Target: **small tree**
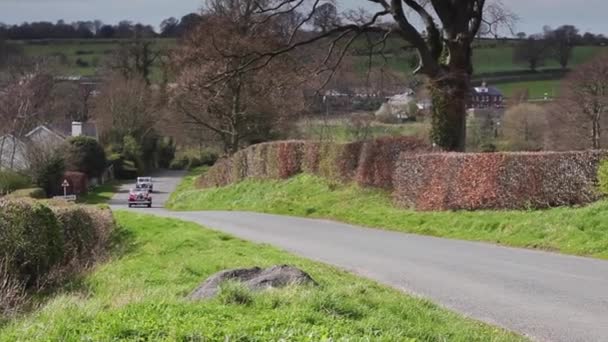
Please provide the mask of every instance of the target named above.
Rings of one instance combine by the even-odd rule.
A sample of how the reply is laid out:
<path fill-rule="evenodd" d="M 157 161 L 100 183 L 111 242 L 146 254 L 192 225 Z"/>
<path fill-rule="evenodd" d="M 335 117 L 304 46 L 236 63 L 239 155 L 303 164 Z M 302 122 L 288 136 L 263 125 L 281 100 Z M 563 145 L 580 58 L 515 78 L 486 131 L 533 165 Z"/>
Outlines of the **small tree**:
<path fill-rule="evenodd" d="M 571 25 L 564 25 L 555 30 L 546 32 L 545 37 L 551 46 L 550 54 L 559 63 L 562 69 L 566 69 L 572 56 L 572 53 L 575 45 L 581 38 L 578 29 Z"/>
<path fill-rule="evenodd" d="M 539 66 L 543 66 L 546 59 L 549 54 L 549 43 L 540 35 L 533 35 L 517 44 L 514 50 L 513 59 L 515 63 L 527 63 L 531 71 L 536 71 Z"/>
<path fill-rule="evenodd" d="M 256 6 L 252 1 L 249 6 L 221 1 L 209 2 L 205 23 L 200 25 L 185 38 L 182 45 L 174 55 L 174 63 L 179 71 L 177 83 L 172 102 L 176 111 L 182 115 L 186 124 L 198 125 L 213 135 L 220 141 L 225 153 L 232 154 L 244 145 L 268 140 L 276 136 L 284 125 L 289 123 L 288 116 L 297 114 L 303 107 L 302 76 L 297 73 L 300 63 L 296 56 L 283 53 L 267 63 L 261 61 L 256 68 L 232 72 L 238 66 L 250 63 L 250 55 L 256 55 L 260 51 L 277 49 L 284 38 L 276 27 L 283 21 L 274 21 L 274 17 L 259 18 L 253 14 Z M 227 72 L 226 77 L 217 81 L 218 73 Z"/>
<path fill-rule="evenodd" d="M 608 117 L 608 54 L 603 54 L 580 66 L 568 75 L 562 86 L 556 112 L 551 115 L 558 124 L 552 126 L 560 127 L 571 135 L 575 134 L 580 139 L 587 142 L 585 146 L 599 150 L 602 146 L 602 124 Z"/>
<path fill-rule="evenodd" d="M 511 150 L 535 151 L 542 149 L 546 139 L 548 128 L 546 114 L 545 110 L 541 107 L 537 105 L 524 103 L 520 104 L 508 109 L 505 113 L 503 123 L 503 135 Z"/>
<path fill-rule="evenodd" d="M 98 177 L 102 175 L 107 165 L 106 155 L 104 150 L 97 140 L 93 139 L 93 138 L 81 136 L 82 137 L 74 137 L 69 139 L 65 151 L 65 163 L 67 171 L 76 171 L 85 173 L 90 177 Z"/>

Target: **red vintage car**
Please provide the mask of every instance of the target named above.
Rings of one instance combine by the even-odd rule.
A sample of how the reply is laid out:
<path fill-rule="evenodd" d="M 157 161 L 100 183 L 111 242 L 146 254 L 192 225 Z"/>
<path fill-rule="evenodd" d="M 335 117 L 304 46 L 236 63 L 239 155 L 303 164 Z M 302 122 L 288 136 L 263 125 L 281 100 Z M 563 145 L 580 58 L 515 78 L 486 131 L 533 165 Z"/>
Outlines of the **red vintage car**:
<path fill-rule="evenodd" d="M 129 207 L 138 206 L 146 206 L 150 209 L 152 206 L 152 197 L 149 191 L 142 189 L 134 189 L 136 190 L 131 189 L 129 193 L 128 203 Z"/>

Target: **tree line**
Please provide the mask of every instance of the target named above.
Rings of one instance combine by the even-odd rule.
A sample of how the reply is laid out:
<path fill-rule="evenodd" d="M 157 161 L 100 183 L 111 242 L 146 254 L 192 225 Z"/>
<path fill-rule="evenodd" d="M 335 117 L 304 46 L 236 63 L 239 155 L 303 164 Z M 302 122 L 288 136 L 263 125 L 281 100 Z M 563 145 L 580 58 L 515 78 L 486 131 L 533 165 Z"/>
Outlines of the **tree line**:
<path fill-rule="evenodd" d="M 128 20 L 124 20 L 115 25 L 105 24 L 101 20 L 68 22 L 60 20 L 55 23 L 43 21 L 39 22 L 26 22 L 19 25 L 8 25 L 0 23 L 0 38 L 12 40 L 60 39 L 87 39 L 100 38 L 109 39 L 113 38 L 120 39 L 131 38 L 136 34 L 142 34 L 147 37 L 163 37 L 170 38 L 179 37 L 202 21 L 202 16 L 196 13 L 192 13 L 184 16 L 180 19 L 174 18 L 168 18 L 161 23 L 159 33 L 153 26 L 134 22 Z"/>
<path fill-rule="evenodd" d="M 541 33 L 533 34 L 529 36 L 522 32 L 517 34 L 520 41 L 516 46 L 513 56 L 514 62 L 519 63 L 526 63 L 531 71 L 536 71 L 538 67 L 543 66 L 547 60 L 554 59 L 563 69 L 567 68 L 571 60 L 573 51 L 576 46 L 603 46 L 608 44 L 608 38 L 600 34 L 596 35 L 588 32 L 581 35 L 578 28 L 572 25 L 564 25 L 554 29 L 546 25 Z"/>

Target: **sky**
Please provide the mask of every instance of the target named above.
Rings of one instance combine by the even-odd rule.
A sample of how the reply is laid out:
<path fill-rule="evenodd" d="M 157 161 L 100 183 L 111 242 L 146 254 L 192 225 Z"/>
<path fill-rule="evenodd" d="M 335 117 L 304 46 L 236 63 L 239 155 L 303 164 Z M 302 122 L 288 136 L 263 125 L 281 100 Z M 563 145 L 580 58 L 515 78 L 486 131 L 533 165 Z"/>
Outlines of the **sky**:
<path fill-rule="evenodd" d="M 16 24 L 26 21 L 55 21 L 62 19 L 69 21 L 100 19 L 105 22 L 114 24 L 121 20 L 130 20 L 158 26 L 162 20 L 172 16 L 179 18 L 186 14 L 197 11 L 203 5 L 203 0 L 0 0 L 0 22 L 8 24 Z M 522 31 L 529 34 L 541 32 L 544 25 L 555 27 L 565 24 L 571 24 L 576 26 L 583 32 L 588 31 L 608 35 L 608 23 L 604 14 L 608 11 L 608 1 L 602 0 L 502 0 L 513 11 L 519 15 L 521 19 L 516 28 L 518 32 Z M 360 7 L 364 7 L 371 10 L 375 9 L 374 5 L 365 0 L 338 0 L 339 8 L 344 9 L 354 9 Z"/>

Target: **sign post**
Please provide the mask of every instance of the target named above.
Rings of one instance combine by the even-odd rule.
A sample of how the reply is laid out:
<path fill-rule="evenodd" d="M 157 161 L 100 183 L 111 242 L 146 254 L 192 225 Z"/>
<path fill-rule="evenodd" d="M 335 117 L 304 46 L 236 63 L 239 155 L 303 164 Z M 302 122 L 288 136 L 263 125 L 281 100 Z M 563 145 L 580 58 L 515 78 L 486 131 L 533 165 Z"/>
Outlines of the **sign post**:
<path fill-rule="evenodd" d="M 64 192 L 64 198 L 67 198 L 67 189 L 70 185 L 67 179 L 65 179 L 62 184 L 62 185 Z"/>

